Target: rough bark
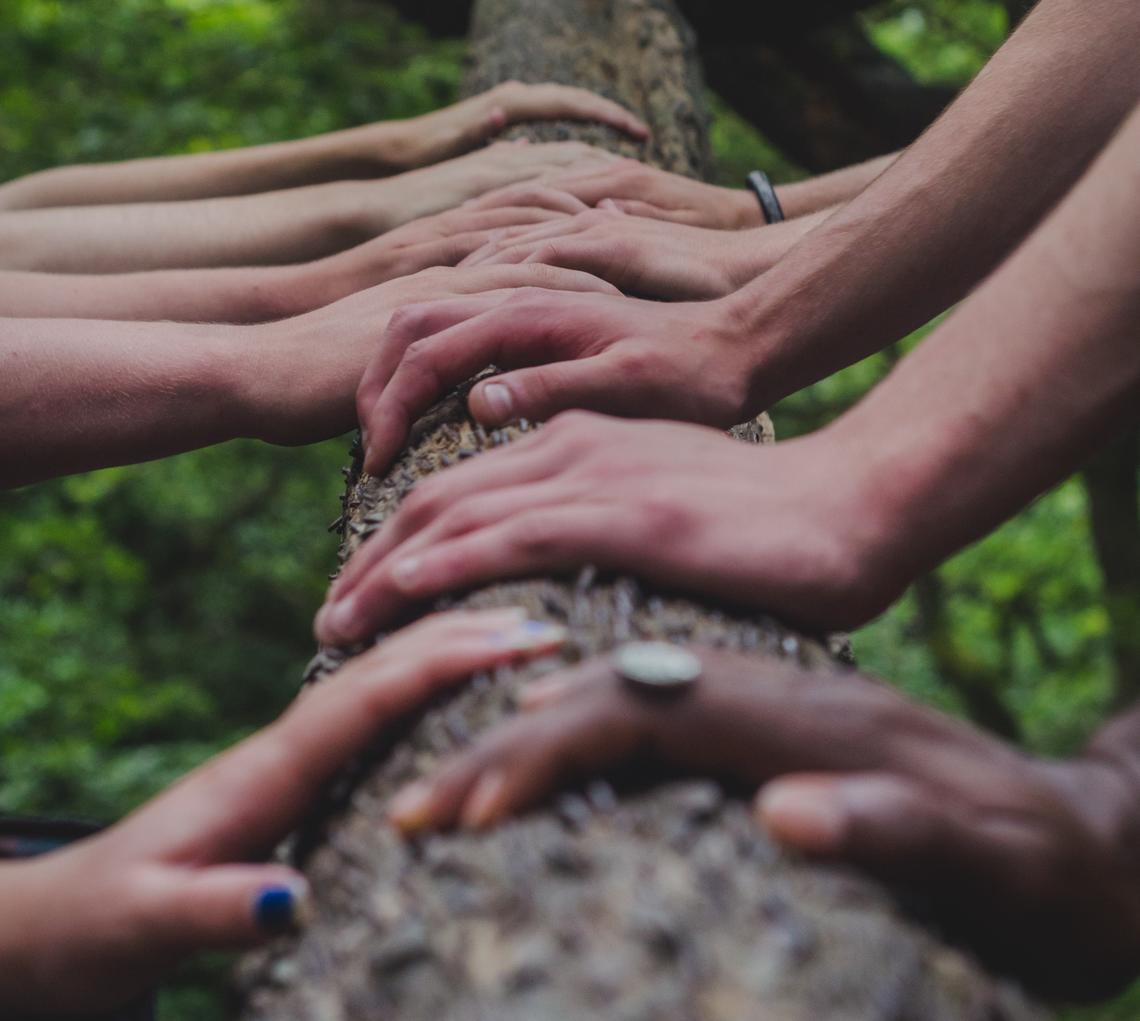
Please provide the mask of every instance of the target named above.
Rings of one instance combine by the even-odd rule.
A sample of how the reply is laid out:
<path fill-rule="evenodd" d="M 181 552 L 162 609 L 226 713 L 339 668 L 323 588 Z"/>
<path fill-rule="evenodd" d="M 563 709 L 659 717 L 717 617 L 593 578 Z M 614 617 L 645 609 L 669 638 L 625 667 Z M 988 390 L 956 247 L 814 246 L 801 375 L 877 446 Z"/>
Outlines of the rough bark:
<path fill-rule="evenodd" d="M 745 800 L 706 781 L 666 782 L 653 789 L 614 788 L 598 780 L 486 835 L 444 834 L 405 844 L 382 824 L 384 805 L 393 790 L 512 710 L 513 693 L 528 678 L 638 636 L 725 645 L 764 658 L 789 655 L 821 670 L 835 670 L 841 645 L 795 635 L 773 620 L 645 589 L 632 578 L 602 578 L 587 566 L 577 576 L 503 583 L 437 605 L 524 605 L 534 617 L 567 624 L 572 640 L 564 656 L 482 677 L 390 734 L 339 786 L 287 853 L 303 865 L 314 887 L 317 915 L 301 935 L 245 959 L 240 975 L 247 1021 L 476 1021 L 739 1019 L 1026 1019 L 1043 1017 L 1013 986 L 991 978 L 967 957 L 904 916 L 886 890 L 848 869 L 809 867 L 780 855 L 752 822 Z M 698 173 L 706 164 L 703 112 L 692 39 L 666 0 L 483 0 L 475 20 L 469 88 L 477 90 L 505 77 L 574 81 L 613 96 L 647 117 L 655 131 L 652 158 L 672 169 Z M 394 509 L 416 480 L 531 429 L 527 422 L 488 435 L 471 424 L 460 392 L 419 422 L 403 455 L 384 479 L 350 470 L 343 522 L 345 558 Z M 323 650 L 309 673 L 318 679 L 359 649 Z M 557 124 L 541 131 L 613 142 L 601 129 Z M 734 431 L 741 441 L 771 441 L 766 418 Z"/>
<path fill-rule="evenodd" d="M 878 0 L 814 0 L 793 4 L 767 2 L 750 6 L 745 17 L 740 4 L 726 0 L 681 0 L 681 10 L 698 31 L 700 51 L 712 89 L 737 113 L 754 125 L 791 160 L 808 171 L 820 172 L 846 166 L 908 145 L 931 123 L 954 96 L 954 89 L 921 84 L 901 65 L 871 44 L 856 14 Z M 390 5 L 437 36 L 456 36 L 467 29 L 472 0 L 452 0 L 426 5 L 415 0 L 395 0 Z M 780 97 L 779 104 L 767 101 L 772 94 Z"/>

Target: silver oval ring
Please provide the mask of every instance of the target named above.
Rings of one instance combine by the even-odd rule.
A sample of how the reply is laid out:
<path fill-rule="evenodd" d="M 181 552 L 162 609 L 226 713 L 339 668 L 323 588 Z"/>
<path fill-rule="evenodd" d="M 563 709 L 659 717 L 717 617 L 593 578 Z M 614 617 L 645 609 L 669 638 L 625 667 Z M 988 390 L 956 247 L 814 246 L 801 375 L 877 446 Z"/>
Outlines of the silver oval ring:
<path fill-rule="evenodd" d="M 612 664 L 619 676 L 632 685 L 643 690 L 656 692 L 681 691 L 691 687 L 700 677 L 702 670 L 701 661 L 694 653 L 678 645 L 660 641 L 627 642 L 617 648 L 612 657 Z"/>

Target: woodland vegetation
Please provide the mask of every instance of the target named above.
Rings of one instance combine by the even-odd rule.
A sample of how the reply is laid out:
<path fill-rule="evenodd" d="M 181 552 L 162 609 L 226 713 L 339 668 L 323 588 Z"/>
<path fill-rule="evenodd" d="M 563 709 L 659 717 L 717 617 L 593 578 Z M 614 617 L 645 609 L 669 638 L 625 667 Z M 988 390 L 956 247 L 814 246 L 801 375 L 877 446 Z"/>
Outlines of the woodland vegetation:
<path fill-rule="evenodd" d="M 348 439 L 293 451 L 240 442 L 150 464 L 73 477 L 0 496 L 0 804 L 4 811 L 114 819 L 216 750 L 265 722 L 291 695 L 313 647 L 309 627 L 337 546 L 325 528 L 337 512 Z M 431 5 L 436 22 L 425 27 L 400 15 L 405 5 L 342 0 L 6 0 L 0 14 L 0 180 L 57 164 L 253 144 L 427 111 L 455 98 L 464 46 L 447 4 Z M 1140 669 L 1140 526 L 1136 435 L 1081 475 L 1069 480 L 991 536 L 919 582 L 891 612 L 852 637 L 859 663 L 943 708 L 961 713 L 1040 752 L 1062 754 L 1078 746 L 1110 709 L 1136 696 Z M 726 49 L 718 37 L 736 4 L 703 4 L 702 41 L 716 51 L 714 147 L 721 183 L 739 183 L 757 165 L 785 180 L 903 144 L 986 61 L 1022 10 L 1017 0 L 890 0 L 831 4 L 850 10 L 826 31 L 805 33 L 793 15 L 778 21 L 767 46 Z M 853 403 L 918 336 L 782 402 L 772 413 L 781 438 L 812 430 Z M 185 974 L 163 1002 L 164 1019 L 205 1019 L 222 1010 L 211 986 L 221 965 L 209 963 Z M 1106 1021 L 1140 1014 L 1140 988 L 1121 1001 L 1071 1016 Z M 762 71 L 746 89 L 748 54 Z"/>

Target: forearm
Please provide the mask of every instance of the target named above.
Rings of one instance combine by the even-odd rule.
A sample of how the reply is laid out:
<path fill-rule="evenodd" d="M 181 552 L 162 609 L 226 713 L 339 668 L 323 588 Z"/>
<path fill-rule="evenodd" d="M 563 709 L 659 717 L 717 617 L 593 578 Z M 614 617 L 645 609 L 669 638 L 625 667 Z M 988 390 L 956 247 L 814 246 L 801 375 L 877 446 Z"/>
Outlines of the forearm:
<path fill-rule="evenodd" d="M 240 330 L 253 328 L 84 320 L 2 319 L 0 329 L 0 487 L 18 486 L 58 475 L 113 465 L 147 460 L 235 438 L 246 433 L 243 351 Z"/>
<path fill-rule="evenodd" d="M 809 233 L 824 223 L 837 211 L 833 208 L 824 208 L 780 223 L 732 232 L 722 231 L 723 242 L 731 253 L 729 278 L 736 288 L 745 287 L 762 274 L 767 272 L 791 251 Z"/>
<path fill-rule="evenodd" d="M 1003 259 L 1077 179 L 1128 112 L 1140 88 L 1140 9 L 1125 0 L 1044 0 L 950 109 L 855 199 L 796 247 L 754 288 L 739 292 L 729 318 L 747 318 L 761 358 L 769 363 L 767 391 L 756 395 L 765 405 L 895 341 L 962 298 Z"/>
<path fill-rule="evenodd" d="M 380 195 L 370 211 L 366 189 L 376 185 L 342 182 L 252 196 L 179 202 L 17 211 L 0 214 L 0 269 L 69 273 L 112 273 L 171 268 L 282 264 L 317 258 L 347 248 L 371 236 L 372 222 L 383 216 L 386 207 Z"/>
<path fill-rule="evenodd" d="M 339 277 L 325 271 L 328 259 L 296 266 L 173 270 L 104 274 L 91 274 L 0 271 L 0 316 L 11 318 L 51 318 L 194 323 L 260 323 L 301 314 L 340 297 Z"/>
<path fill-rule="evenodd" d="M 882 555 L 899 582 L 906 583 L 989 530 L 1071 472 L 1104 438 L 1140 412 L 1140 356 L 1135 329 L 1140 316 L 1140 166 L 1140 107 L 1075 190 L 996 274 L 859 405 L 830 428 L 837 442 L 859 450 L 871 516 L 883 529 Z"/>
<path fill-rule="evenodd" d="M 782 209 L 789 220 L 840 205 L 853 199 L 886 170 L 900 156 L 899 151 L 858 164 L 801 181 L 779 186 L 775 189 Z"/>
<path fill-rule="evenodd" d="M 406 169 L 407 130 L 404 122 L 390 122 L 335 132 L 306 139 L 201 154 L 157 157 L 110 163 L 60 167 L 32 174 L 0 186 L 0 210 L 177 201 L 244 195 L 352 178 L 366 179 Z"/>

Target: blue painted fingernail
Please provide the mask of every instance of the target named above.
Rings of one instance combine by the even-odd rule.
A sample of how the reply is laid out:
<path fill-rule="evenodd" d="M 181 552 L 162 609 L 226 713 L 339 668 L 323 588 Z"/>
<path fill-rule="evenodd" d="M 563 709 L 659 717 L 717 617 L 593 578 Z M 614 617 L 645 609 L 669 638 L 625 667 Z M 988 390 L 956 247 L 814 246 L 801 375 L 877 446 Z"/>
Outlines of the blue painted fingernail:
<path fill-rule="evenodd" d="M 294 927 L 298 920 L 298 897 L 295 891 L 287 886 L 272 886 L 261 889 L 254 903 L 254 917 L 259 928 L 270 933 L 286 932 Z"/>

